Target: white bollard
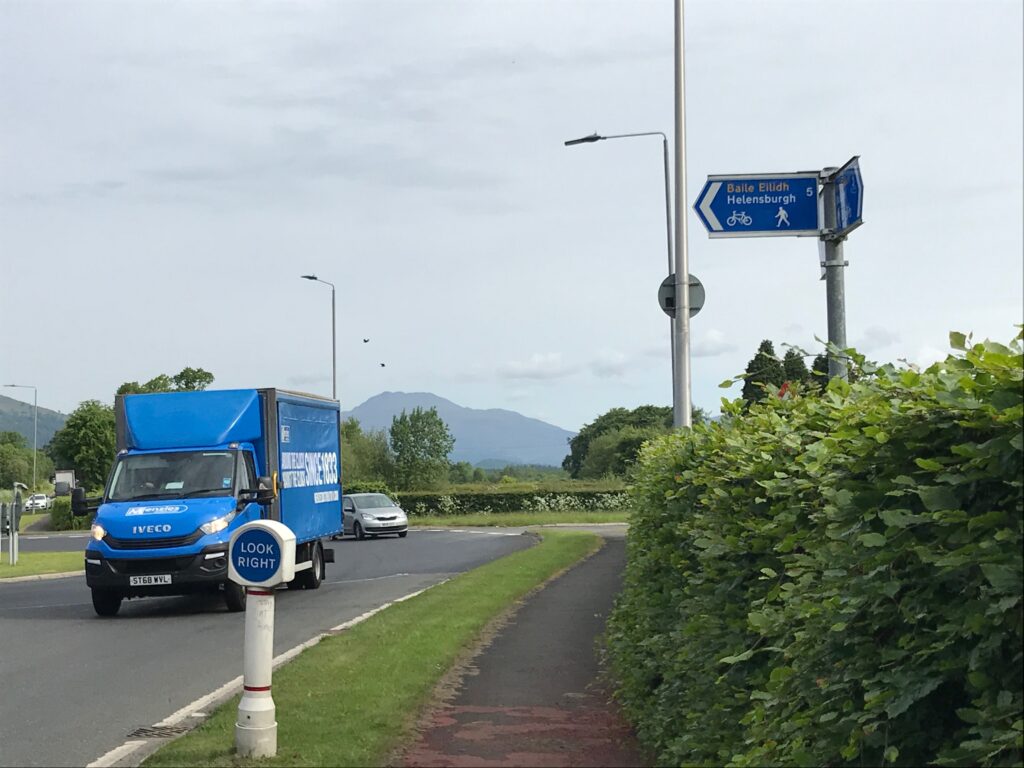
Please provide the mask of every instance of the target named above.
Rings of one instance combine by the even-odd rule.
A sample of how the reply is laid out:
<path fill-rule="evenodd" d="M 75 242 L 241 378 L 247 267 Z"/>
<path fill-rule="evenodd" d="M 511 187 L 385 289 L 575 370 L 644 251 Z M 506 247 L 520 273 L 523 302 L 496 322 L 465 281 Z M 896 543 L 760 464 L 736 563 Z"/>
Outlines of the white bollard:
<path fill-rule="evenodd" d="M 277 733 L 276 708 L 271 694 L 274 626 L 274 593 L 272 589 L 247 587 L 245 627 L 243 693 L 239 704 L 235 733 L 235 741 L 237 754 L 244 757 L 271 757 L 277 754 Z"/>
<path fill-rule="evenodd" d="M 274 586 L 293 580 L 295 568 L 295 534 L 279 521 L 259 520 L 247 523 L 235 531 L 230 537 L 228 574 L 231 581 L 246 588 L 246 607 L 243 664 L 243 694 L 239 704 L 235 732 L 236 753 L 243 757 L 274 757 L 277 749 L 276 707 L 271 694 L 274 629 Z"/>

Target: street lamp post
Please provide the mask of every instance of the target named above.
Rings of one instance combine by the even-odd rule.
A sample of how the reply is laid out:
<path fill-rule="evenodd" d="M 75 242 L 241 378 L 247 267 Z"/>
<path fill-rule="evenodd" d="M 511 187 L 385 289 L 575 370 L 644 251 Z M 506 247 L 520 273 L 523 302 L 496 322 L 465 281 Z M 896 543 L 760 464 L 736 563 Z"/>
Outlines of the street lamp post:
<path fill-rule="evenodd" d="M 37 428 L 38 420 L 37 387 L 31 385 L 7 384 L 3 387 L 12 388 L 32 388 L 34 393 L 33 406 L 33 431 L 34 435 L 33 444 L 33 461 L 32 486 L 34 492 L 37 488 L 36 467 L 38 444 L 38 432 Z"/>
<path fill-rule="evenodd" d="M 337 400 L 336 353 L 336 314 L 335 287 L 333 283 L 320 279 L 314 274 L 300 276 L 304 279 L 319 282 L 331 287 L 332 324 L 332 398 Z"/>
<path fill-rule="evenodd" d="M 613 135 L 600 135 L 596 133 L 576 139 L 565 141 L 565 146 L 570 146 L 612 139 L 653 136 L 658 136 L 662 137 L 663 152 L 664 186 L 666 226 L 666 239 L 668 270 L 668 275 L 673 273 L 673 252 L 670 180 L 668 139 L 664 133 L 659 131 Z M 673 399 L 675 403 L 677 386 L 674 320 L 670 317 L 670 342 L 673 392 Z"/>

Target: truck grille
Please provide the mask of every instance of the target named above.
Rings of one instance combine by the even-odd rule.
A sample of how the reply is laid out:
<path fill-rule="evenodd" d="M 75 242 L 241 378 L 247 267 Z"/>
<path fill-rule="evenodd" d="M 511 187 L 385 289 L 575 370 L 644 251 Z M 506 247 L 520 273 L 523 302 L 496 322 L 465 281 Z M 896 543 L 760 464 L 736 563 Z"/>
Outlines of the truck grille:
<path fill-rule="evenodd" d="M 118 538 L 108 535 L 104 537 L 104 542 L 113 549 L 132 550 L 142 550 L 168 548 L 190 545 L 199 540 L 203 534 L 198 528 L 193 533 L 183 536 L 175 537 L 144 539 L 126 539 Z"/>
<path fill-rule="evenodd" d="M 193 562 L 195 555 L 186 557 L 143 559 L 109 559 L 105 561 L 118 573 L 126 575 L 164 573 L 176 573 L 185 569 Z"/>

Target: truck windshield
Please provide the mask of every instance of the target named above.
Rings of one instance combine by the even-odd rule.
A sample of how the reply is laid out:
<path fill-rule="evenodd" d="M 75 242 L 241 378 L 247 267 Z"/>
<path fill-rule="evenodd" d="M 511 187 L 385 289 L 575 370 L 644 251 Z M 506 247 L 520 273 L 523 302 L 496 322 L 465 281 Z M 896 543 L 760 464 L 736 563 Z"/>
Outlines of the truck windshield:
<path fill-rule="evenodd" d="M 127 455 L 120 458 L 116 465 L 110 487 L 109 501 L 124 501 L 212 496 L 229 496 L 233 494 L 236 460 L 236 451 L 188 451 L 168 453 Z"/>

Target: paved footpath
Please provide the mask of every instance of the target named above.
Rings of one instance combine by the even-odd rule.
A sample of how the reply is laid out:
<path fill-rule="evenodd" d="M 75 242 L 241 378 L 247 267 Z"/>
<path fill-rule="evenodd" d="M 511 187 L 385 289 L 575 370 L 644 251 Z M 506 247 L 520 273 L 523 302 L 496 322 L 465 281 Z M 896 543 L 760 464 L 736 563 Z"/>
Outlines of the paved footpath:
<path fill-rule="evenodd" d="M 422 725 L 422 736 L 402 754 L 404 766 L 490 767 L 519 766 L 644 766 L 652 764 L 617 711 L 606 685 L 599 678 L 600 669 L 596 644 L 621 583 L 625 559 L 625 540 L 608 537 L 603 549 L 532 596 L 473 663 L 478 673 L 466 676 L 453 700 L 428 714 Z"/>

